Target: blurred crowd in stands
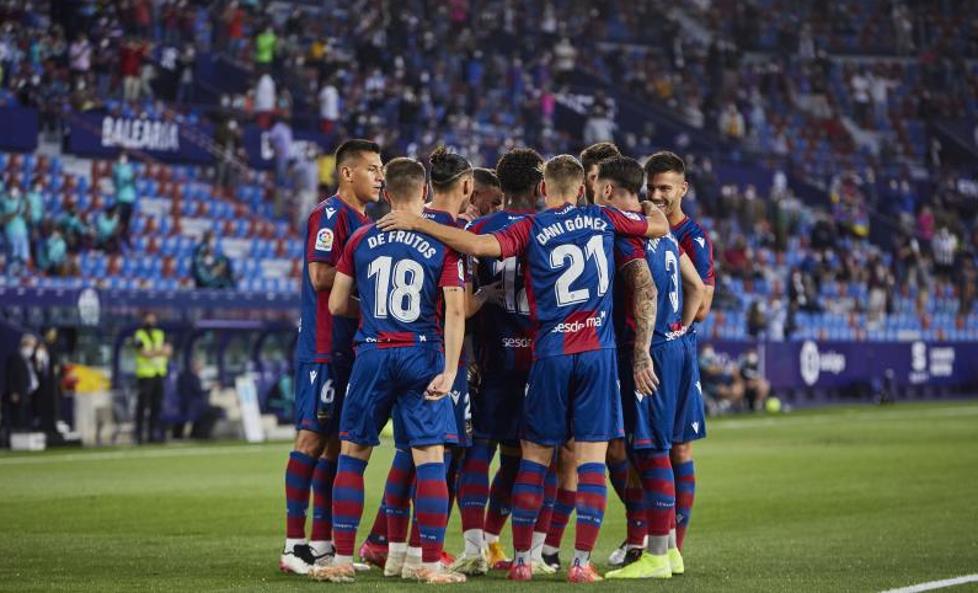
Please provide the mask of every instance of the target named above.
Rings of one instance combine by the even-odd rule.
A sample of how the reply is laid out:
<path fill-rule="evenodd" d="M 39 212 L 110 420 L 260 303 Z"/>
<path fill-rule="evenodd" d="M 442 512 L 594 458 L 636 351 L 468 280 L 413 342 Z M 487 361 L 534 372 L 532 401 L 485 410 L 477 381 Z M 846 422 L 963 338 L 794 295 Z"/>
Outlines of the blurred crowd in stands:
<path fill-rule="evenodd" d="M 215 166 L 196 178 L 206 194 L 170 192 L 163 178 L 122 158 L 94 178 L 83 209 L 76 194 L 52 187 L 49 171 L 26 180 L 8 159 L 0 197 L 8 270 L 27 263 L 56 277 L 102 269 L 78 253 L 161 253 L 164 277 L 185 285 L 293 291 L 297 270 L 280 261 L 302 251 L 294 232 L 267 229 L 285 219 L 300 230 L 308 209 L 334 185 L 329 142 L 353 136 L 373 138 L 391 155 L 425 156 L 437 143 L 449 144 L 478 164 L 492 166 L 502 151 L 527 144 L 546 154 L 577 151 L 585 144 L 610 138 L 636 157 L 652 149 L 653 127 L 619 130 L 612 104 L 597 91 L 581 133 L 560 126 L 555 118 L 558 100 L 580 74 L 607 84 L 712 140 L 720 147 L 711 154 L 687 150 L 691 182 L 690 211 L 710 228 L 715 240 L 719 314 L 708 329 L 718 336 L 885 338 L 906 330 L 966 338 L 976 296 L 978 192 L 961 185 L 978 171 L 949 162 L 933 127 L 947 118 L 973 126 L 978 117 L 978 21 L 966 0 L 819 2 L 700 0 L 688 3 L 560 0 L 503 1 L 473 0 L 326 3 L 160 0 L 6 3 L 0 6 L 0 102 L 37 107 L 45 130 L 59 131 L 69 112 L 97 108 L 187 121 L 213 120 Z M 268 176 L 244 169 L 243 127 L 253 122 L 267 130 L 275 166 Z M 248 87 L 229 94 L 198 78 L 196 66 L 210 54 L 247 73 Z M 717 159 L 730 155 L 766 166 L 772 171 L 770 189 L 721 179 Z M 294 132 L 312 127 L 330 139 L 321 149 L 293 150 Z M 243 204 L 259 215 L 242 230 L 226 212 Z M 193 245 L 166 246 L 160 232 L 193 237 Z M 211 235 L 185 221 L 207 213 L 214 221 Z M 820 196 L 797 191 L 795 180 L 811 181 Z M 58 193 L 56 215 L 42 206 L 50 193 Z"/>

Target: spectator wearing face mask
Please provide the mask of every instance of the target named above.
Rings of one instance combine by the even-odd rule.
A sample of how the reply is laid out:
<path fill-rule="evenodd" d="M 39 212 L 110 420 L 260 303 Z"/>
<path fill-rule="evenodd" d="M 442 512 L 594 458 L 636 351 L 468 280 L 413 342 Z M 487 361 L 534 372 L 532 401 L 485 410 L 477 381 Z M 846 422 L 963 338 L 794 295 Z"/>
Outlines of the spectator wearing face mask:
<path fill-rule="evenodd" d="M 135 180 L 135 170 L 126 152 L 122 152 L 112 169 L 112 177 L 115 190 L 115 196 L 119 217 L 119 235 L 123 240 L 127 240 L 130 222 L 135 206 L 136 197 Z"/>
<path fill-rule="evenodd" d="M 135 333 L 133 337 L 136 349 L 135 367 L 138 389 L 134 437 L 137 445 L 147 441 L 154 442 L 162 439 L 158 429 L 164 390 L 164 383 L 168 370 L 169 358 L 172 352 L 170 345 L 166 343 L 164 331 L 157 326 L 156 314 L 149 312 L 144 317 L 144 323 Z"/>
<path fill-rule="evenodd" d="M 219 251 L 216 240 L 212 231 L 206 231 L 202 237 L 201 242 L 194 250 L 192 265 L 192 272 L 197 288 L 234 288 L 234 279 L 230 261 L 224 254 Z"/>

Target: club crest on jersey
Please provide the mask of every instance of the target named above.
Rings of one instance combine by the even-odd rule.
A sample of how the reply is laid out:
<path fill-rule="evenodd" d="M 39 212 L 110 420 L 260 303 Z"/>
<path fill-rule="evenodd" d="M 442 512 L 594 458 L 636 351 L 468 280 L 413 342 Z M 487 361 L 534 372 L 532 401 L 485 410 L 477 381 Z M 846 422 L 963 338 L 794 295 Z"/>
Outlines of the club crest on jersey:
<path fill-rule="evenodd" d="M 316 237 L 315 249 L 321 251 L 331 251 L 334 241 L 334 234 L 332 230 L 328 228 L 324 228 L 319 230 Z"/>

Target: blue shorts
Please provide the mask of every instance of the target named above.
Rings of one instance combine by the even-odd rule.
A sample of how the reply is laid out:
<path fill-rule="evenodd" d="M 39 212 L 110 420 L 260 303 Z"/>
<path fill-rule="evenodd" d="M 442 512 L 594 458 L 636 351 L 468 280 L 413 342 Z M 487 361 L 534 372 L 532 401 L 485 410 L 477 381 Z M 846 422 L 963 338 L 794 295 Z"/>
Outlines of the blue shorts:
<path fill-rule="evenodd" d="M 472 419 L 466 368 L 460 367 L 452 388 L 451 398 L 459 447 L 469 447 L 472 443 Z M 395 420 L 393 430 L 395 446 L 402 450 L 410 447 L 409 440 L 405 431 L 403 422 Z M 398 418 L 398 406 L 395 405 L 394 419 Z"/>
<path fill-rule="evenodd" d="M 294 425 L 297 430 L 307 430 L 330 436 L 338 432 L 342 407 L 350 374 L 350 366 L 341 362 L 326 363 L 306 362 L 297 362 L 295 366 L 294 387 L 295 402 L 294 411 L 295 420 Z"/>
<path fill-rule="evenodd" d="M 673 434 L 673 443 L 685 443 L 706 437 L 706 429 L 705 412 L 699 368 L 698 357 L 698 341 L 695 333 L 688 333 L 681 340 L 684 347 L 685 362 L 682 375 L 677 406 L 676 423 Z"/>
<path fill-rule="evenodd" d="M 340 439 L 366 446 L 380 445 L 379 433 L 393 413 L 394 426 L 402 432 L 403 443 L 411 447 L 457 443 L 458 439 L 451 397 L 433 401 L 424 400 L 425 391 L 431 381 L 443 367 L 443 354 L 436 347 L 411 347 L 364 350 L 358 353 L 354 364 L 340 423 Z"/>
<path fill-rule="evenodd" d="M 655 372 L 659 380 L 659 385 L 655 393 L 650 396 L 635 392 L 631 351 L 621 353 L 619 360 L 622 404 L 626 437 L 630 449 L 650 449 L 664 452 L 671 448 L 676 417 L 677 403 L 681 386 L 683 369 L 685 364 L 685 351 L 681 340 L 654 345 L 651 350 L 651 355 Z"/>
<path fill-rule="evenodd" d="M 624 436 L 617 371 L 616 350 L 607 349 L 537 359 L 531 368 L 521 421 L 521 438 L 541 445 L 559 446 L 570 438 L 584 442 L 605 442 Z"/>
<path fill-rule="evenodd" d="M 520 422 L 524 396 L 527 388 L 528 377 L 526 373 L 515 371 L 498 371 L 488 373 L 484 371 L 479 389 L 472 397 L 473 432 L 475 437 L 507 444 L 518 444 L 520 433 Z"/>

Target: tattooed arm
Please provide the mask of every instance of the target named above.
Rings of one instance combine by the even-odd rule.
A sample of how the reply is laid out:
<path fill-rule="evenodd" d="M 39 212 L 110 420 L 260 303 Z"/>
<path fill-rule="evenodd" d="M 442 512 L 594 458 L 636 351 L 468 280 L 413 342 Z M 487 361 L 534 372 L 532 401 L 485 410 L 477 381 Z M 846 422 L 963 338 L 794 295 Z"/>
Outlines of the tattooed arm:
<path fill-rule="evenodd" d="M 633 369 L 636 391 L 650 395 L 654 392 L 658 385 L 658 379 L 655 374 L 650 353 L 651 340 L 657 311 L 657 290 L 645 259 L 636 259 L 622 268 L 625 288 L 631 295 L 633 303 L 633 313 L 635 321 L 635 336 Z"/>

